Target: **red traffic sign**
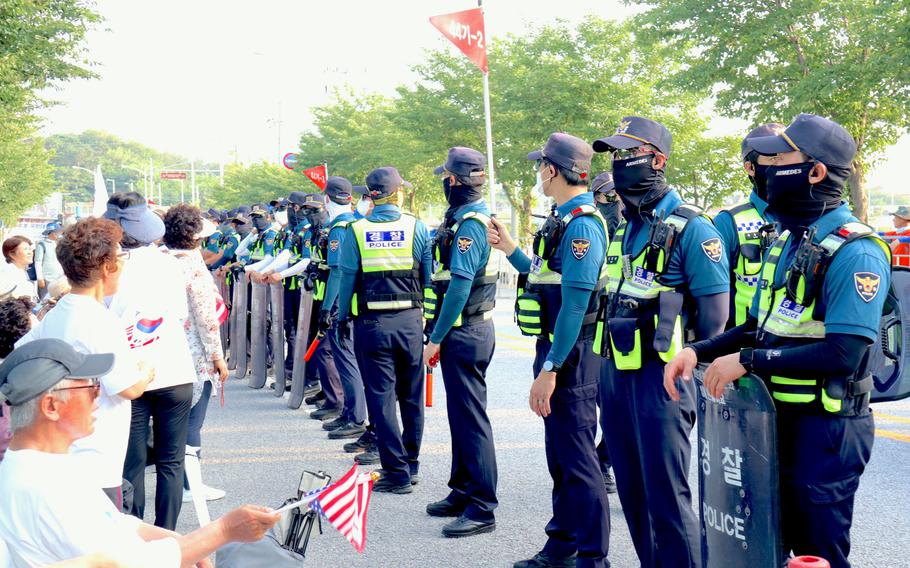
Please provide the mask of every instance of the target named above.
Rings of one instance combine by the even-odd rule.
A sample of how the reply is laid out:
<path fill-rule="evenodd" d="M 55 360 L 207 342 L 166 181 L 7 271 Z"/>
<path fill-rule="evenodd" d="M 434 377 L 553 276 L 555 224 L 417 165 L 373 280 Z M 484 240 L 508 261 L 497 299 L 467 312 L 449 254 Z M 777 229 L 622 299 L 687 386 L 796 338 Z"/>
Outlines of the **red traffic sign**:
<path fill-rule="evenodd" d="M 483 11 L 479 8 L 431 17 L 429 22 L 452 42 L 478 67 L 485 73 L 488 71 Z"/>
<path fill-rule="evenodd" d="M 284 155 L 282 162 L 285 167 L 290 170 L 295 170 L 298 163 L 298 159 L 297 154 L 293 153 L 288 153 Z"/>
<path fill-rule="evenodd" d="M 170 180 L 184 180 L 188 177 L 185 172 L 168 171 L 163 171 L 159 174 L 161 179 Z"/>

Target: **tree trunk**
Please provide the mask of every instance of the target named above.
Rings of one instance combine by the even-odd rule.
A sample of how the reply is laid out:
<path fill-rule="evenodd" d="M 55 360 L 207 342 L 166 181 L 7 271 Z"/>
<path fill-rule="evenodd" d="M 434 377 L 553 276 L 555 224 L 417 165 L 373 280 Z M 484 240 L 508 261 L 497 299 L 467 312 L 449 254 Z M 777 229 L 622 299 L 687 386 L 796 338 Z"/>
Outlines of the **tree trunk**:
<path fill-rule="evenodd" d="M 863 161 L 858 158 L 853 161 L 853 171 L 848 179 L 848 184 L 850 191 L 850 199 L 854 216 L 863 222 L 867 222 L 868 212 L 868 199 L 865 186 L 865 173 Z"/>
<path fill-rule="evenodd" d="M 519 211 L 519 220 L 520 226 L 519 237 L 521 244 L 526 244 L 534 233 L 531 214 L 532 206 L 532 199 L 531 192 L 527 191 L 521 198 L 522 207 Z"/>

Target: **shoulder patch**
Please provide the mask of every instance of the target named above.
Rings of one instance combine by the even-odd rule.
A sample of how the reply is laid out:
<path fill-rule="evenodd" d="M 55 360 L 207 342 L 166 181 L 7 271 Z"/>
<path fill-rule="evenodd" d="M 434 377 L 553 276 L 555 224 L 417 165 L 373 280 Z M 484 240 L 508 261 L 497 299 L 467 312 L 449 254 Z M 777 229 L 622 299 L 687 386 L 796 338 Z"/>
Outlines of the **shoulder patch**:
<path fill-rule="evenodd" d="M 457 241 L 457 247 L 459 252 L 463 254 L 467 252 L 473 246 L 474 242 L 473 238 L 467 237 L 459 237 Z"/>
<path fill-rule="evenodd" d="M 339 246 L 339 240 L 331 240 L 329 243 L 329 247 L 332 252 L 334 252 L 338 250 Z"/>
<path fill-rule="evenodd" d="M 578 260 L 583 259 L 587 254 L 590 249 L 591 243 L 589 239 L 578 238 L 576 239 L 572 239 L 571 243 L 572 251 L 573 256 Z"/>
<path fill-rule="evenodd" d="M 870 272 L 856 272 L 854 276 L 855 289 L 864 302 L 869 303 L 876 297 L 880 289 L 881 279 L 880 275 Z"/>
<path fill-rule="evenodd" d="M 723 253 L 723 246 L 719 237 L 715 237 L 706 240 L 701 243 L 702 250 L 711 261 L 716 263 L 721 260 Z"/>

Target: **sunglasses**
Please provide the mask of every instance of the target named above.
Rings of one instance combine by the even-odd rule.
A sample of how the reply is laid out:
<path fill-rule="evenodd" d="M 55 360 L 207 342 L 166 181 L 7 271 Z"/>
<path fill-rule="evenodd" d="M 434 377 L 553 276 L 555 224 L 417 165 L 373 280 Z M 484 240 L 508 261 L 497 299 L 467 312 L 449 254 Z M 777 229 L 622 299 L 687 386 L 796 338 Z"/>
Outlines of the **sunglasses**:
<path fill-rule="evenodd" d="M 52 392 L 58 392 L 62 391 L 75 390 L 92 389 L 90 394 L 92 399 L 96 399 L 99 395 L 100 391 L 100 382 L 96 379 L 92 379 L 91 383 L 87 385 L 76 386 L 72 387 L 66 387 L 54 389 Z"/>
<path fill-rule="evenodd" d="M 624 149 L 617 149 L 612 152 L 612 159 L 615 161 L 630 159 L 650 154 L 663 156 L 664 154 L 658 151 L 641 147 L 634 147 L 636 148 Z"/>

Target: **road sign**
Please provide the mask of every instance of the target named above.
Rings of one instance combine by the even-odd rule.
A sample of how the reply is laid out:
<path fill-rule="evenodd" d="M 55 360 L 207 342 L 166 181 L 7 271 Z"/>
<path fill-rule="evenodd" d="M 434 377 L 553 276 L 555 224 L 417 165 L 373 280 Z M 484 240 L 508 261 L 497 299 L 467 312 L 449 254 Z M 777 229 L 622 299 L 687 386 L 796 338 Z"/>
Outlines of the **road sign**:
<path fill-rule="evenodd" d="M 184 180 L 187 178 L 187 174 L 185 172 L 167 171 L 162 171 L 160 174 L 161 179 L 170 180 Z"/>
<path fill-rule="evenodd" d="M 283 164 L 286 168 L 290 170 L 294 170 L 298 163 L 298 159 L 297 154 L 293 153 L 286 153 L 283 158 Z"/>

